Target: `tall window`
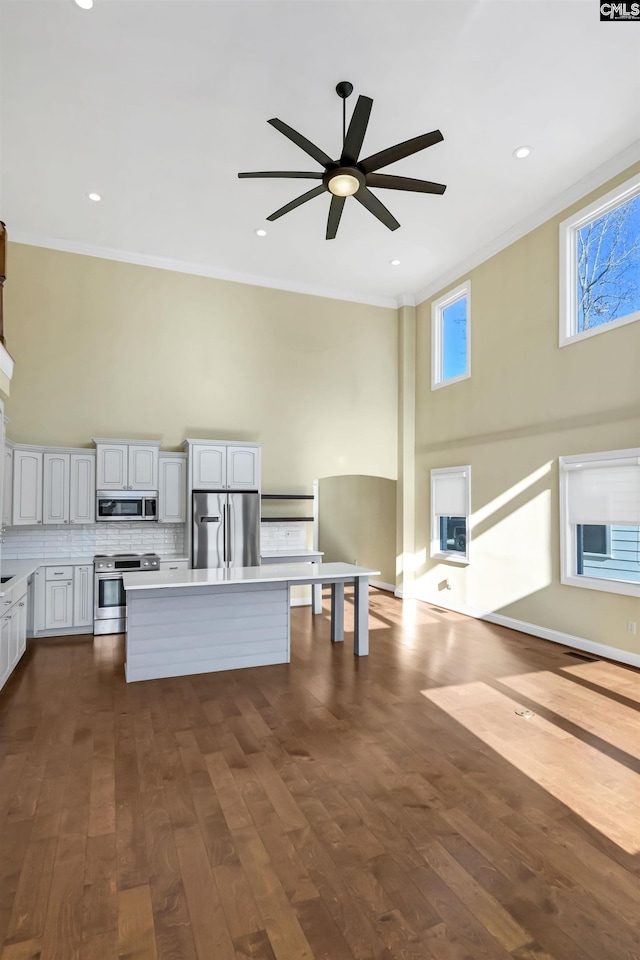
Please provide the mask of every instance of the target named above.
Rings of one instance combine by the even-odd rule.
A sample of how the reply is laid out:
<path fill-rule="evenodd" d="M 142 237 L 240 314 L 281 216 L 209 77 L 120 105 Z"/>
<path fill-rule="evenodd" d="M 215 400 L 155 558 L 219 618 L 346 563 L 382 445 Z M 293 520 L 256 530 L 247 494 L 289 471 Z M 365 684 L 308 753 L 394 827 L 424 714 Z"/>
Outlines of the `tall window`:
<path fill-rule="evenodd" d="M 640 174 L 565 221 L 560 226 L 560 346 L 627 323 L 640 319 Z"/>
<path fill-rule="evenodd" d="M 431 557 L 450 560 L 466 563 L 469 559 L 470 466 L 435 469 L 431 472 Z"/>
<path fill-rule="evenodd" d="M 432 390 L 470 377 L 470 281 L 468 281 L 432 303 Z"/>
<path fill-rule="evenodd" d="M 560 507 L 562 552 L 561 556 L 562 582 L 570 585 L 640 596 L 640 447 L 635 449 L 560 458 Z"/>

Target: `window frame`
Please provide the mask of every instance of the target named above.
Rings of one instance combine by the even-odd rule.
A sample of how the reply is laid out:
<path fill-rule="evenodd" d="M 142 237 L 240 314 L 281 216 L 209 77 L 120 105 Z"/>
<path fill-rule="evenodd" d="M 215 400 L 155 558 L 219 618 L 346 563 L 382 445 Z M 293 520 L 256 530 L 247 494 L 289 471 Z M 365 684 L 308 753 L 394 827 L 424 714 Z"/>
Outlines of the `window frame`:
<path fill-rule="evenodd" d="M 431 524 L 430 555 L 432 559 L 443 560 L 456 563 L 460 565 L 468 565 L 470 561 L 470 554 L 471 532 L 470 526 L 471 506 L 471 497 L 470 493 L 471 473 L 470 465 L 454 467 L 434 468 L 430 470 L 430 510 Z M 440 514 L 435 514 L 434 480 L 440 476 L 449 476 L 462 477 L 465 481 L 466 493 L 466 513 L 462 514 L 466 523 L 466 542 L 464 554 L 459 551 L 443 551 L 440 546 L 441 541 L 440 530 Z"/>
<path fill-rule="evenodd" d="M 431 306 L 432 332 L 431 342 L 432 354 L 431 387 L 432 391 L 470 378 L 471 374 L 471 281 L 468 279 L 447 293 L 433 301 Z M 445 308 L 466 297 L 467 304 L 466 319 L 466 369 L 464 373 L 447 379 L 443 379 L 444 342 L 443 331 L 443 315 Z"/>
<path fill-rule="evenodd" d="M 633 199 L 640 194 L 640 174 L 637 174 L 595 201 L 564 220 L 559 224 L 559 344 L 561 348 L 568 345 L 634 322 L 640 319 L 640 310 L 578 333 L 577 270 L 578 251 L 577 236 L 580 229 L 609 211 Z"/>
<path fill-rule="evenodd" d="M 568 476 L 573 465 L 584 463 L 628 459 L 637 463 L 640 458 L 640 447 L 621 450 L 559 457 L 559 515 L 561 584 L 636 597 L 640 597 L 640 583 L 618 580 L 590 577 L 577 573 L 577 524 L 569 524 L 568 483 Z"/>

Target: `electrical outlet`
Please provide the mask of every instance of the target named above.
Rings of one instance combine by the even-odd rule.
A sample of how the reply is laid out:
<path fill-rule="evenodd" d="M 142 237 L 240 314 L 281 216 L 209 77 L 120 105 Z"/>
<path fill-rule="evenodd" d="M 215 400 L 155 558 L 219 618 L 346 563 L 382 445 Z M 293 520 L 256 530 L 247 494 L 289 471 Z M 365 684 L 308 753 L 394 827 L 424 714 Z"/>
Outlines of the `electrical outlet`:
<path fill-rule="evenodd" d="M 636 621 L 631 621 L 631 620 L 627 622 L 627 629 L 628 633 L 633 634 L 635 635 L 637 631 L 637 625 Z"/>

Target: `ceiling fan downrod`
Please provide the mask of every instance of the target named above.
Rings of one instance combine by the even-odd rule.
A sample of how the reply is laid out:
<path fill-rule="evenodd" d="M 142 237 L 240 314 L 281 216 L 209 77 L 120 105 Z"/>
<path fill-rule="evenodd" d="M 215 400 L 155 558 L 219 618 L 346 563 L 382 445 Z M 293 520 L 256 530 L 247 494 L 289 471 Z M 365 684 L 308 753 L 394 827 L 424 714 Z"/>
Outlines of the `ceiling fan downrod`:
<path fill-rule="evenodd" d="M 353 91 L 353 84 L 347 81 L 340 81 L 336 87 L 336 92 L 343 102 L 343 146 L 346 139 L 346 99 L 350 96 Z"/>

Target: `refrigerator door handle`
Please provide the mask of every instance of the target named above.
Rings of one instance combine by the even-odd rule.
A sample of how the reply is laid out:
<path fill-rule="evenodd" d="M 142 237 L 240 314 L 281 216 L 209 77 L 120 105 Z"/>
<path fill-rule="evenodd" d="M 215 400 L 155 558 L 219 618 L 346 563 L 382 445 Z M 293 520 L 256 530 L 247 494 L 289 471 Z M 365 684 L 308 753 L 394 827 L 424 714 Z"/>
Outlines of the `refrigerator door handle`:
<path fill-rule="evenodd" d="M 227 524 L 226 511 L 224 505 L 222 508 L 222 539 L 223 561 L 226 566 L 227 556 Z"/>
<path fill-rule="evenodd" d="M 232 549 L 231 549 L 233 541 L 232 532 L 232 517 L 233 507 L 231 502 L 229 502 L 227 507 L 228 511 L 228 561 L 230 565 L 232 562 Z"/>

